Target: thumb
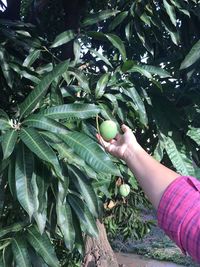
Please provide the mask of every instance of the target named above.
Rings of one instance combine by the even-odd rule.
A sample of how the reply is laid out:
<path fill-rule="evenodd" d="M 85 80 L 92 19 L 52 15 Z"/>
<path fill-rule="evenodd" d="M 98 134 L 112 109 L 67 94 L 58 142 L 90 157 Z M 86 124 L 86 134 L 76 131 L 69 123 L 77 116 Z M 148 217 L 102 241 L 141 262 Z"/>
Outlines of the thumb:
<path fill-rule="evenodd" d="M 121 126 L 122 131 L 125 133 L 129 131 L 131 131 L 131 129 L 127 126 L 124 124 Z"/>

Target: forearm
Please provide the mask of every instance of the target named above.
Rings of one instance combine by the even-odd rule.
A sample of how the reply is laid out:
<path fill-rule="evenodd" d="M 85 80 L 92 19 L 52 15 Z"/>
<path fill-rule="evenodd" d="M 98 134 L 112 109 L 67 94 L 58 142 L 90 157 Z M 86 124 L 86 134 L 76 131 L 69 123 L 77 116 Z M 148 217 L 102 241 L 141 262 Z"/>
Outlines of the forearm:
<path fill-rule="evenodd" d="M 125 161 L 129 168 L 133 172 L 142 188 L 149 199 L 155 208 L 157 209 L 161 198 L 163 194 L 166 189 L 171 183 L 173 181 L 180 175 L 177 173 L 164 166 L 158 162 L 146 152 L 143 148 L 139 147 L 136 150 L 132 147 L 130 147 L 127 152 L 125 157 Z"/>

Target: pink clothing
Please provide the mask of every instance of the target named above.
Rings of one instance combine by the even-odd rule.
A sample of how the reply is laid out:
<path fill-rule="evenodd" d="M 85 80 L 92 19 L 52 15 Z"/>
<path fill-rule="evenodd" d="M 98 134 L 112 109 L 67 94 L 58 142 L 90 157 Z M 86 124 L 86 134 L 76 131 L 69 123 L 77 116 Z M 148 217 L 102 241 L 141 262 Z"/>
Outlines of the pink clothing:
<path fill-rule="evenodd" d="M 187 253 L 196 261 L 200 264 L 200 182 L 195 178 L 187 176 L 181 176 L 171 183 L 166 190 L 163 195 L 159 204 L 157 213 L 158 219 L 158 224 L 165 232 L 181 249 L 185 254 Z"/>

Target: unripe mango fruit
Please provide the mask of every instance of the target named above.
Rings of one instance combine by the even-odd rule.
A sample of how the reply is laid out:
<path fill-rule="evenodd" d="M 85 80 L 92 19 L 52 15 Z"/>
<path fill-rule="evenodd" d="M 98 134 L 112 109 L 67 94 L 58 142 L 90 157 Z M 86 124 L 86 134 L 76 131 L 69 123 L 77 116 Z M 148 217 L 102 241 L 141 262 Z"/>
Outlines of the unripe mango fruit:
<path fill-rule="evenodd" d="M 105 120 L 100 126 L 100 133 L 103 138 L 105 141 L 109 141 L 114 138 L 115 138 L 116 134 L 117 136 L 118 131 L 117 126 L 115 122 L 111 120 Z"/>
<path fill-rule="evenodd" d="M 122 197 L 127 197 L 129 195 L 130 191 L 130 186 L 127 184 L 122 184 L 119 188 L 119 192 Z"/>

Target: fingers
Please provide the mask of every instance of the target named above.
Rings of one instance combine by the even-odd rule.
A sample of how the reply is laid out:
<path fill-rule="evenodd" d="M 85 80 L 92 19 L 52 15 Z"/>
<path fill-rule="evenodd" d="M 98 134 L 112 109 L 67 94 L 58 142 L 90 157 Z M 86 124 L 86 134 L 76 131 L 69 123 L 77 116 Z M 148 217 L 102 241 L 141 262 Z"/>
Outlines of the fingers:
<path fill-rule="evenodd" d="M 131 129 L 127 126 L 124 124 L 121 126 L 122 131 L 125 133 L 129 131 L 131 131 Z"/>
<path fill-rule="evenodd" d="M 103 139 L 101 135 L 97 134 L 96 135 L 96 136 L 100 144 L 106 149 L 107 149 L 110 144 Z"/>
<path fill-rule="evenodd" d="M 96 134 L 96 136 L 100 144 L 104 147 L 105 151 L 109 152 L 107 153 L 112 153 L 113 147 L 117 141 L 114 139 L 113 138 L 110 142 L 106 142 L 101 136 L 102 135 Z"/>
<path fill-rule="evenodd" d="M 115 138 L 116 141 L 119 141 L 121 137 L 121 134 L 118 133 Z"/>

